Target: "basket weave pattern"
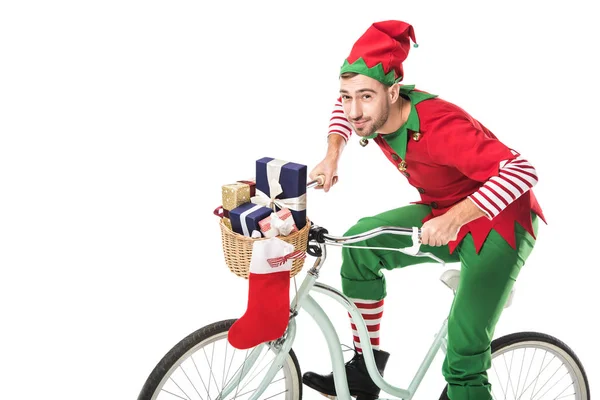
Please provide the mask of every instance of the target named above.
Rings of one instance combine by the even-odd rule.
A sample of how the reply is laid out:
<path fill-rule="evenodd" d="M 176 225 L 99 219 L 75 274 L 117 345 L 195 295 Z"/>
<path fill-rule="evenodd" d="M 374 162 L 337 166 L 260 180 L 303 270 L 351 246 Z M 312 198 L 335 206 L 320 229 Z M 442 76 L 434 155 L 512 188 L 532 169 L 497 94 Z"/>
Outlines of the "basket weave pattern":
<path fill-rule="evenodd" d="M 223 252 L 226 264 L 233 273 L 240 277 L 248 279 L 249 275 L 249 268 L 252 255 L 253 242 L 267 239 L 263 238 L 253 238 L 238 234 L 230 229 L 220 221 Z M 308 242 L 308 236 L 310 228 L 310 222 L 307 218 L 307 223 L 302 229 L 287 236 L 278 236 L 278 238 L 290 244 L 294 245 L 294 250 L 299 250 L 306 251 Z M 292 262 L 290 274 L 290 278 L 296 275 L 302 270 L 305 259 L 297 259 Z"/>

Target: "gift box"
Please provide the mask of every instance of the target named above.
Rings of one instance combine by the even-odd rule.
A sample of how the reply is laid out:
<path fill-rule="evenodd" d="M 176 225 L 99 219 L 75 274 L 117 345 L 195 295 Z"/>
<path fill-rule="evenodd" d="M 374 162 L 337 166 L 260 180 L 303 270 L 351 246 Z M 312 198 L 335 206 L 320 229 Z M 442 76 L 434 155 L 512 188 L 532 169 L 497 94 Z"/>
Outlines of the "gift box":
<path fill-rule="evenodd" d="M 267 238 L 271 238 L 277 236 L 287 236 L 292 233 L 298 231 L 297 226 L 295 225 L 290 209 L 284 208 L 276 213 L 272 212 L 270 216 L 260 221 L 259 225 L 261 233 Z"/>
<path fill-rule="evenodd" d="M 270 208 L 274 211 L 278 211 L 285 208 L 290 210 L 297 229 L 302 229 L 306 224 L 306 195 L 307 173 L 307 166 L 300 164 L 272 158 L 267 157 L 256 160 L 256 196 L 251 197 L 252 203 L 263 205 Z"/>
<path fill-rule="evenodd" d="M 241 205 L 233 209 L 229 212 L 229 217 L 233 231 L 244 236 L 252 237 L 253 230 L 254 231 L 260 232 L 259 222 L 264 219 L 270 216 L 272 212 L 270 208 L 249 202 Z"/>
<path fill-rule="evenodd" d="M 232 225 L 230 219 L 226 217 L 223 217 L 222 221 L 224 225 L 230 229 L 230 230 L 234 230 L 232 228 Z"/>
<path fill-rule="evenodd" d="M 240 180 L 236 182 L 239 183 L 248 185 L 250 194 L 250 198 L 251 197 L 255 196 L 256 186 L 256 182 L 253 180 Z"/>
<path fill-rule="evenodd" d="M 250 202 L 251 195 L 250 194 L 250 189 L 249 185 L 239 182 L 235 182 L 237 183 L 227 184 L 222 186 L 222 204 L 224 211 L 226 210 L 228 212 L 241 205 Z"/>
<path fill-rule="evenodd" d="M 229 218 L 229 211 L 243 204 L 250 202 L 251 197 L 255 196 L 256 184 L 254 180 L 242 180 L 232 184 L 222 185 L 222 201 L 223 215 L 225 218 Z"/>

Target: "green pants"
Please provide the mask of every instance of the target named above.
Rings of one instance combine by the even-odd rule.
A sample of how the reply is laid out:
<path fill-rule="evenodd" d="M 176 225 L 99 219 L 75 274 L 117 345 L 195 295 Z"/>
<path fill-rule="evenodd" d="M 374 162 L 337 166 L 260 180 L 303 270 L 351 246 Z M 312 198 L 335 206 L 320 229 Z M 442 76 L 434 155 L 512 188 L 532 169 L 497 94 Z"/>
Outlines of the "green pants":
<path fill-rule="evenodd" d="M 521 268 L 534 247 L 535 239 L 519 225 L 515 223 L 516 241 L 516 251 L 495 231 L 491 232 L 477 255 L 470 233 L 465 237 L 451 255 L 447 246 L 436 247 L 422 246 L 422 251 L 430 252 L 448 263 L 461 262 L 460 283 L 448 316 L 448 347 L 442 370 L 449 387 L 448 395 L 451 400 L 492 400 L 491 388 L 487 378 L 487 371 L 491 366 L 491 344 L 495 328 L 507 299 Z M 429 258 L 410 256 L 397 251 L 342 248 L 343 261 L 341 271 L 343 293 L 352 298 L 379 300 L 386 296 L 386 285 L 382 269 L 390 270 L 420 263 L 435 262 Z M 431 210 L 427 205 L 411 205 L 362 219 L 344 235 L 354 235 L 382 226 L 422 227 L 421 221 Z M 397 248 L 411 246 L 411 236 L 381 235 L 355 244 L 364 246 Z M 537 236 L 537 217 L 532 215 L 534 230 Z"/>

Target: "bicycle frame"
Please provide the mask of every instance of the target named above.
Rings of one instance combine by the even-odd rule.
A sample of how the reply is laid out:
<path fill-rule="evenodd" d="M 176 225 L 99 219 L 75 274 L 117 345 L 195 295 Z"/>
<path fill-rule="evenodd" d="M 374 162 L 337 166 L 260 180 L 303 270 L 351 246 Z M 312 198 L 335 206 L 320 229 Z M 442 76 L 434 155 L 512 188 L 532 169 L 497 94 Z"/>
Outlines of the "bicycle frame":
<path fill-rule="evenodd" d="M 291 317 L 285 335 L 277 341 L 268 344 L 264 343 L 253 349 L 244 364 L 249 364 L 247 368 L 242 368 L 223 390 L 219 398 L 223 398 L 234 390 L 237 382 L 241 381 L 250 370 L 256 360 L 266 345 L 276 348 L 278 352 L 268 371 L 259 385 L 251 399 L 255 400 L 263 393 L 281 367 L 294 341 L 296 332 L 295 317 L 302 308 L 315 320 L 327 342 L 332 364 L 337 398 L 347 400 L 351 399 L 349 391 L 340 341 L 336 330 L 328 316 L 315 299 L 311 296 L 310 292 L 320 293 L 331 297 L 344 307 L 350 314 L 357 328 L 367 369 L 374 382 L 384 391 L 401 399 L 408 400 L 412 398 L 440 348 L 445 352 L 447 339 L 447 319 L 445 319 L 424 359 L 407 389 L 394 386 L 388 382 L 380 375 L 375 363 L 367 327 L 358 309 L 350 299 L 333 287 L 317 282 L 319 270 L 326 258 L 326 252 L 325 245 L 319 244 L 322 255 L 316 259 L 315 264 L 308 272 L 291 304 Z"/>
<path fill-rule="evenodd" d="M 217 400 L 226 397 L 249 372 L 266 345 L 275 348 L 278 353 L 250 400 L 256 400 L 264 391 L 281 367 L 294 342 L 296 332 L 295 317 L 300 309 L 304 309 L 315 320 L 326 340 L 331 357 L 336 391 L 338 399 L 351 400 L 349 391 L 340 341 L 336 330 L 328 316 L 310 294 L 311 291 L 324 294 L 334 299 L 349 312 L 356 326 L 362 348 L 367 369 L 375 384 L 388 393 L 405 400 L 412 398 L 440 348 L 445 352 L 447 339 L 447 319 L 445 319 L 432 344 L 408 388 L 404 389 L 391 385 L 380 375 L 375 363 L 367 327 L 358 309 L 351 300 L 339 291 L 328 285 L 316 282 L 320 269 L 326 258 L 326 247 L 323 241 L 318 241 L 319 256 L 303 281 L 291 304 L 291 315 L 288 327 L 283 337 L 274 342 L 261 344 L 253 349 L 244 363 L 249 368 L 243 368 L 231 378 L 231 383 L 224 388 Z M 413 240 L 413 247 L 404 251 L 415 256 L 427 256 L 443 264 L 442 260 L 429 253 L 423 253 L 419 251 L 418 237 L 420 233 L 418 229 L 392 228 L 391 234 L 410 235 Z M 329 244 L 357 242 L 379 233 L 390 227 L 382 227 L 350 238 L 341 238 L 325 235 Z M 307 184 L 307 188 L 316 187 L 321 181 L 315 180 Z"/>

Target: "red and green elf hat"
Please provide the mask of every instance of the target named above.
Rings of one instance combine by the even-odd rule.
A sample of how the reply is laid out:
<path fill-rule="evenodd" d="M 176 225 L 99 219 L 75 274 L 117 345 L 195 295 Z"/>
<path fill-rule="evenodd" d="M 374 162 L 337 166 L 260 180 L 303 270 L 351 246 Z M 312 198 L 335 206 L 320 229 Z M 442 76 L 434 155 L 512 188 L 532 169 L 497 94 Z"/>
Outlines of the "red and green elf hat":
<path fill-rule="evenodd" d="M 355 43 L 349 55 L 344 62 L 341 68 L 340 75 L 346 72 L 352 72 L 365 75 L 377 80 L 386 85 L 390 86 L 403 80 L 403 68 L 402 64 L 407 57 L 410 49 L 410 39 L 416 43 L 413 27 L 405 22 L 392 20 L 373 23 L 368 29 Z"/>

